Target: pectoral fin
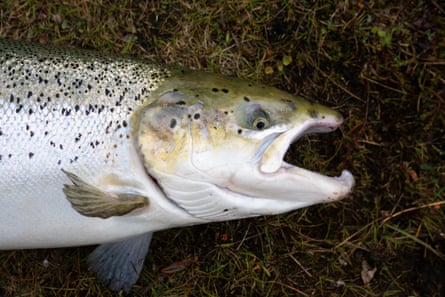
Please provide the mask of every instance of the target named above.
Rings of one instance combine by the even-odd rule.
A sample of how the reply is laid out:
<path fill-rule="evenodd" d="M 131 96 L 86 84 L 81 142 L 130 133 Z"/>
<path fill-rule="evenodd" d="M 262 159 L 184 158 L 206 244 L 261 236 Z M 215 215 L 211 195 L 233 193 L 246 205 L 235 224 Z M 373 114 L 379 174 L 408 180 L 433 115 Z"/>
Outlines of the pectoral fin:
<path fill-rule="evenodd" d="M 113 216 L 122 216 L 134 210 L 148 206 L 149 202 L 146 196 L 131 194 L 117 194 L 105 192 L 87 183 L 74 174 L 66 171 L 62 169 L 62 170 L 68 177 L 72 181 L 73 185 L 65 185 L 63 190 L 68 200 L 76 211 L 83 215 L 91 217 L 107 218 Z"/>
<path fill-rule="evenodd" d="M 98 280 L 112 290 L 116 291 L 123 290 L 128 294 L 132 285 L 136 283 L 142 270 L 144 262 L 152 237 L 152 232 L 144 234 L 121 241 L 103 244 L 96 248 L 89 256 L 89 263 L 90 271 L 96 273 Z"/>

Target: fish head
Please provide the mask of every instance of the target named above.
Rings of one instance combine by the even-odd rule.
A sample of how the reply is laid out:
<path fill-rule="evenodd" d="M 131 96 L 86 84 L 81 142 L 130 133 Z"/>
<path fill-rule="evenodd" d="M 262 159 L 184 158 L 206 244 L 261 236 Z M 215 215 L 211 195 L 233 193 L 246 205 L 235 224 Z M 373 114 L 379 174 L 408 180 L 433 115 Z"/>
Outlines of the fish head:
<path fill-rule="evenodd" d="M 344 120 L 338 112 L 277 89 L 244 81 L 206 73 L 182 71 L 177 77 L 172 79 L 154 95 L 154 99 L 137 113 L 134 133 L 137 147 L 147 172 L 155 179 L 166 195 L 173 203 L 194 217 L 210 221 L 214 221 L 281 213 L 314 204 L 338 200 L 350 192 L 354 183 L 353 175 L 344 169 L 340 177 L 329 177 L 285 162 L 284 157 L 290 145 L 306 133 L 334 131 Z"/>

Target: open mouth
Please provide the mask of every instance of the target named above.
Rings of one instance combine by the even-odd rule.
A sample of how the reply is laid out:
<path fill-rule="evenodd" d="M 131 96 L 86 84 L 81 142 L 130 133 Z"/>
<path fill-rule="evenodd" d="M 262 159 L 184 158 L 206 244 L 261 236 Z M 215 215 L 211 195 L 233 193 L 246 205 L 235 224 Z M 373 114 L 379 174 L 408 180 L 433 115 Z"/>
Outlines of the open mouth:
<path fill-rule="evenodd" d="M 259 150 L 262 154 L 258 167 L 259 172 L 265 176 L 272 176 L 279 181 L 280 179 L 276 177 L 282 175 L 286 176 L 286 180 L 293 180 L 293 184 L 292 188 L 298 188 L 298 184 L 301 184 L 301 191 L 309 196 L 324 196 L 326 201 L 336 200 L 343 197 L 349 193 L 354 185 L 354 179 L 351 173 L 344 169 L 339 177 L 331 177 L 290 164 L 284 161 L 285 155 L 291 144 L 306 134 L 313 133 L 325 133 L 333 131 L 339 127 L 343 121 L 343 117 L 327 115 L 321 118 L 308 120 L 294 128 L 280 134 L 271 136 L 262 143 Z"/>

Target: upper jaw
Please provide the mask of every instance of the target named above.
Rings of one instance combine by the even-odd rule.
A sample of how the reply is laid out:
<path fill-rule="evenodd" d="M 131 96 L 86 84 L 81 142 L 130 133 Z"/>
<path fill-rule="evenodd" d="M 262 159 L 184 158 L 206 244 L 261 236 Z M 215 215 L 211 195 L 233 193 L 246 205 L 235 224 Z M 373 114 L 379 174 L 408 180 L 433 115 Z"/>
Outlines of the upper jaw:
<path fill-rule="evenodd" d="M 334 131 L 336 129 L 342 124 L 343 120 L 341 116 L 336 115 L 334 116 L 324 116 L 324 118 L 307 120 L 274 138 L 273 142 L 269 142 L 267 147 L 264 151 L 262 158 L 261 158 L 259 170 L 263 173 L 273 173 L 278 171 L 283 165 L 284 156 L 291 144 L 305 134 L 314 133 L 322 133 Z"/>

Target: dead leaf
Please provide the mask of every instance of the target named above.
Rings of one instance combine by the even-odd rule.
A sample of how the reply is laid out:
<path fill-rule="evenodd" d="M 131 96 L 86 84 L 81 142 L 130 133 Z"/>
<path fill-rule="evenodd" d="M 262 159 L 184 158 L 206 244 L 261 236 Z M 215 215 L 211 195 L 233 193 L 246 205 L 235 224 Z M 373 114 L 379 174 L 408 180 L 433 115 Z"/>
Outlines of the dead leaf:
<path fill-rule="evenodd" d="M 264 70 L 265 74 L 270 75 L 274 73 L 274 71 L 272 67 L 270 66 L 266 66 Z"/>
<path fill-rule="evenodd" d="M 375 267 L 371 269 L 370 265 L 368 264 L 366 260 L 363 260 L 362 262 L 362 266 L 361 277 L 364 284 L 364 285 L 368 285 L 370 283 L 374 276 L 377 270 L 377 268 Z"/>
<path fill-rule="evenodd" d="M 168 266 L 160 270 L 163 273 L 167 274 L 171 274 L 179 272 L 183 270 L 189 266 L 195 264 L 199 265 L 198 257 L 196 256 L 184 260 L 175 262 Z"/>

